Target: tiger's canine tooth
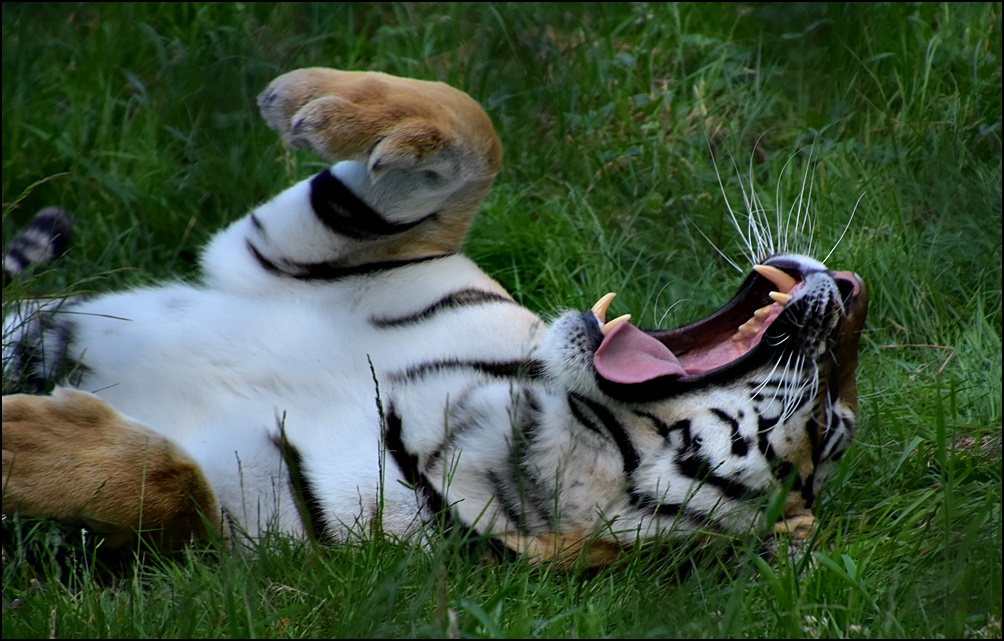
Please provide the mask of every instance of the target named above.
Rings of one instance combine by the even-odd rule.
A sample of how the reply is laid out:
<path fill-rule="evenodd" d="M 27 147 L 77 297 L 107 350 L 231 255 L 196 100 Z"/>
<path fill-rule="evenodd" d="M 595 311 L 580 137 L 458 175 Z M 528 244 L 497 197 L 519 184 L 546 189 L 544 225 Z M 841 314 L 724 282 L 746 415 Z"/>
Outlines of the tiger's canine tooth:
<path fill-rule="evenodd" d="M 610 304 L 616 295 L 613 291 L 605 295 L 601 298 L 592 306 L 591 310 L 596 317 L 602 327 L 606 322 L 605 317 Z"/>
<path fill-rule="evenodd" d="M 771 291 L 768 295 L 771 299 L 780 304 L 783 305 L 787 304 L 793 297 L 789 294 L 776 291 Z"/>
<path fill-rule="evenodd" d="M 629 320 L 631 316 L 629 313 L 616 318 L 608 322 L 606 320 L 606 313 L 612 300 L 616 295 L 613 291 L 602 297 L 591 309 L 599 324 L 602 335 L 605 336 L 618 325 Z"/>
<path fill-rule="evenodd" d="M 631 314 L 625 314 L 601 325 L 601 332 L 604 337 L 611 331 L 618 325 L 624 322 L 626 322 L 631 318 Z"/>
<path fill-rule="evenodd" d="M 753 267 L 753 270 L 774 284 L 781 293 L 788 293 L 797 284 L 797 280 L 783 271 L 773 266 L 763 265 L 758 264 Z"/>

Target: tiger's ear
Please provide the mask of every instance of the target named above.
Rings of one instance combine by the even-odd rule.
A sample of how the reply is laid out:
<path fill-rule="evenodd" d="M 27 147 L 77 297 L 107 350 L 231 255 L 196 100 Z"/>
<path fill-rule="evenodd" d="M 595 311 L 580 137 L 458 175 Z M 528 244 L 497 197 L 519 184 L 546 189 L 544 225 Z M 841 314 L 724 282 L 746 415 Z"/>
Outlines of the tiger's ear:
<path fill-rule="evenodd" d="M 673 352 L 658 340 L 625 321 L 613 328 L 605 337 L 594 355 L 593 362 L 599 376 L 609 382 L 621 384 L 632 384 L 645 383 L 658 378 L 686 376 L 686 372 Z"/>

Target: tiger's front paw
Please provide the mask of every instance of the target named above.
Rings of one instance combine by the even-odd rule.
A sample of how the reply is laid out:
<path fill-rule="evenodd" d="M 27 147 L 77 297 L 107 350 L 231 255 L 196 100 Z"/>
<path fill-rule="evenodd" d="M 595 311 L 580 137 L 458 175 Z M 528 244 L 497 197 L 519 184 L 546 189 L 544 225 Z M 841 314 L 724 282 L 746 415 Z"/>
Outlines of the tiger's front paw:
<path fill-rule="evenodd" d="M 492 179 L 497 171 L 502 149 L 490 120 L 478 104 L 465 93 L 442 83 L 402 78 L 376 72 L 348 72 L 322 68 L 306 68 L 287 73 L 274 80 L 258 97 L 258 105 L 267 124 L 281 135 L 286 144 L 299 148 L 310 148 L 328 161 L 354 160 L 364 162 L 374 182 L 390 170 L 415 171 L 431 170 L 447 178 L 466 172 L 464 182 L 477 177 Z"/>
<path fill-rule="evenodd" d="M 817 528 L 818 524 L 816 519 L 812 513 L 808 510 L 788 515 L 785 519 L 776 523 L 774 527 L 775 535 L 789 535 L 794 542 L 803 543 L 811 539 Z"/>

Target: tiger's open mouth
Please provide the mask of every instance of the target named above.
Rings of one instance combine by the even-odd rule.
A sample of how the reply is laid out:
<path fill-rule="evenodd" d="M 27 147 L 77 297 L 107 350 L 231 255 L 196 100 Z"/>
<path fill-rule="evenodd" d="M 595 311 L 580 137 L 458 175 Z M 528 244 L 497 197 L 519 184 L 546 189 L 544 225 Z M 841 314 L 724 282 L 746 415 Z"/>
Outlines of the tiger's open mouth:
<path fill-rule="evenodd" d="M 816 261 L 798 256 L 779 256 L 754 267 L 731 301 L 703 320 L 673 330 L 641 330 L 628 322 L 628 315 L 606 322 L 605 313 L 614 295 L 608 294 L 589 311 L 602 338 L 594 355 L 594 364 L 600 380 L 617 385 L 631 385 L 659 381 L 679 384 L 696 383 L 737 368 L 755 366 L 775 356 L 778 350 L 791 348 L 780 337 L 801 332 L 808 325 L 828 324 L 834 328 L 823 339 L 854 342 L 840 349 L 857 349 L 857 332 L 845 333 L 838 328 L 848 319 L 855 319 L 850 325 L 860 329 L 866 306 L 865 286 L 855 273 L 831 271 Z M 813 287 L 835 287 L 838 292 L 831 308 L 816 304 Z M 813 316 L 838 316 L 835 318 L 818 318 L 819 323 L 807 321 Z"/>

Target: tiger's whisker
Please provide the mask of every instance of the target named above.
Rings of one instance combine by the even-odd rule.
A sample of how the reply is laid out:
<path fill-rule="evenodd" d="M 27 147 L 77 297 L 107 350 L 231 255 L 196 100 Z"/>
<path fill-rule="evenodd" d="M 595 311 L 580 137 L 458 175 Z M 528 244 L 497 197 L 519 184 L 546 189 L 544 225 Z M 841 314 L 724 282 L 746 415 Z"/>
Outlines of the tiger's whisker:
<path fill-rule="evenodd" d="M 858 207 L 866 192 L 863 192 L 857 199 L 846 224 L 843 230 L 831 249 L 823 260 L 824 263 L 827 262 L 842 241 L 845 235 L 849 229 L 856 213 Z"/>

